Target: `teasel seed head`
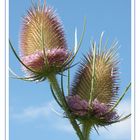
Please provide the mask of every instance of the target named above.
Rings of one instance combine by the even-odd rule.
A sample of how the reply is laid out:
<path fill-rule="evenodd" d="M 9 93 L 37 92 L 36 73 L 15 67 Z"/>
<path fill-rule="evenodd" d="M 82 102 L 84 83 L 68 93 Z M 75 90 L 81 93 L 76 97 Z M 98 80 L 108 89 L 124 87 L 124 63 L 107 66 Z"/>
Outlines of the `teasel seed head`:
<path fill-rule="evenodd" d="M 84 57 L 83 61 L 82 61 L 79 69 L 76 74 L 73 84 L 72 83 L 71 95 L 78 95 L 83 99 L 87 101 L 96 99 L 102 103 L 111 104 L 115 102 L 117 98 L 117 95 L 119 87 L 119 76 L 118 67 L 119 59 L 118 61 L 117 51 L 118 47 L 117 46 L 117 42 L 116 42 L 108 49 L 103 49 L 103 45 L 101 49 L 102 50 L 98 50 L 100 49 L 99 47 L 97 48 L 95 43 L 91 44 L 94 46 L 92 46 L 93 48 L 87 56 L 84 56 Z M 91 96 L 92 94 L 92 98 Z"/>
<path fill-rule="evenodd" d="M 74 81 L 71 88 L 71 93 L 67 98 L 67 102 L 72 114 L 74 114 L 81 122 L 89 120 L 93 125 L 100 126 L 104 126 L 112 123 L 118 121 L 120 117 L 119 116 L 116 111 L 116 109 L 111 110 L 111 109 L 118 99 L 119 79 L 119 70 L 118 65 L 119 61 L 117 52 L 118 48 L 118 42 L 114 42 L 111 46 L 110 48 L 106 48 L 106 43 L 103 48 L 103 45 L 102 40 L 103 34 L 101 34 L 100 41 L 99 45 L 97 46 L 95 42 L 92 42 L 92 49 L 88 55 L 84 57 L 80 65 L 80 67 L 75 76 Z"/>
<path fill-rule="evenodd" d="M 28 14 L 24 17 L 23 22 L 23 24 L 21 32 L 21 39 L 20 43 L 21 47 L 22 55 L 26 56 L 32 54 L 36 51 L 42 51 L 43 49 L 43 47 L 49 50 L 58 48 L 67 49 L 67 46 L 64 33 L 63 28 L 61 24 L 60 20 L 57 15 L 56 17 L 55 11 L 50 7 L 47 7 L 44 2 L 44 5 L 41 7 L 39 4 L 35 7 L 31 7 L 29 11 L 28 9 Z"/>
<path fill-rule="evenodd" d="M 37 77 L 37 79 L 41 79 L 51 74 L 56 74 L 65 70 L 68 59 L 70 58 L 66 42 L 64 33 L 63 28 L 60 21 L 51 7 L 47 7 L 45 1 L 43 6 L 41 6 L 39 2 L 37 6 L 30 7 L 32 8 L 28 11 L 28 15 L 24 17 L 23 26 L 22 25 L 21 36 L 20 44 L 21 50 L 21 58 L 22 62 L 28 67 L 24 67 L 25 72 L 29 75 Z"/>

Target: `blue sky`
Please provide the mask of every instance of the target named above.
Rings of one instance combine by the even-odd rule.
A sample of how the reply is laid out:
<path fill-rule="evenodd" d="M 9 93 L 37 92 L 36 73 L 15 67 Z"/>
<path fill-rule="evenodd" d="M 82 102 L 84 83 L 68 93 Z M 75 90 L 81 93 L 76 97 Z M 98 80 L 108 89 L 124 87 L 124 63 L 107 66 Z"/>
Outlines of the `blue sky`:
<path fill-rule="evenodd" d="M 77 56 L 76 61 L 80 60 L 82 58 L 82 54 L 86 54 L 89 50 L 90 46 L 90 39 L 93 38 L 97 42 L 102 31 L 105 32 L 104 36 L 104 40 L 109 39 L 110 43 L 116 38 L 119 42 L 120 46 L 119 53 L 121 62 L 119 66 L 120 66 L 120 76 L 121 80 L 120 93 L 122 92 L 125 87 L 131 79 L 131 28 L 130 30 L 131 24 L 131 16 L 131 0 L 109 0 L 105 1 L 101 0 L 90 0 L 86 1 L 74 0 L 69 1 L 61 0 L 62 1 L 54 0 L 47 0 L 47 4 L 53 6 L 56 10 L 58 14 L 62 21 L 64 28 L 69 48 L 71 49 L 74 44 L 74 31 L 76 26 L 78 30 L 78 38 L 82 32 L 83 20 L 85 15 L 87 22 L 86 29 L 86 33 L 80 50 Z M 61 117 L 61 113 L 62 113 L 55 103 L 51 94 L 47 81 L 42 83 L 30 83 L 14 79 L 10 79 L 10 140 L 32 140 L 30 139 L 39 140 L 47 140 L 45 139 L 54 140 L 64 139 L 71 140 L 75 140 L 77 139 L 68 121 Z M 21 27 L 22 22 L 22 18 L 26 13 L 27 9 L 31 6 L 31 0 L 10 0 L 9 4 L 10 10 L 9 9 L 10 31 L 10 38 L 13 44 L 17 51 L 19 51 L 19 34 Z M 91 139 L 106 140 L 130 140 L 130 135 L 131 130 L 130 119 L 129 120 L 112 126 L 107 129 L 99 129 L 100 135 L 98 136 L 94 130 L 91 136 Z M 130 103 L 131 95 L 129 91 L 122 102 L 118 109 L 122 113 L 126 114 L 126 113 L 130 112 Z M 21 69 L 21 66 L 11 51 L 10 52 L 10 67 L 18 74 L 22 76 L 24 74 Z M 72 68 L 72 75 L 74 75 L 76 68 Z M 60 115 L 57 115 L 54 110 L 54 109 L 60 112 Z"/>

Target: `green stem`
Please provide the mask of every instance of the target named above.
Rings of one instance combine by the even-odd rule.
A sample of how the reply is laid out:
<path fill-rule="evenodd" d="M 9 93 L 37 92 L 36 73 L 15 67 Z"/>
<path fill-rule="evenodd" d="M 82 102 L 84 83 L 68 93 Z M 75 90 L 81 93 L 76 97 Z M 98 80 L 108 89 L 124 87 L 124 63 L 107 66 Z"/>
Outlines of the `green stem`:
<path fill-rule="evenodd" d="M 90 140 L 90 135 L 91 127 L 91 123 L 87 121 L 86 121 L 84 122 L 83 123 L 82 127 L 82 131 L 84 138 L 84 140 Z"/>
<path fill-rule="evenodd" d="M 67 116 L 69 119 L 72 125 L 78 136 L 80 140 L 84 140 L 82 133 L 79 126 L 76 121 L 75 119 L 71 114 L 68 107 L 63 93 L 62 92 L 57 80 L 55 75 L 52 75 L 48 77 L 48 79 L 53 89 L 56 93 L 58 95 L 56 95 L 58 99 L 61 103 L 65 112 L 67 115 Z"/>

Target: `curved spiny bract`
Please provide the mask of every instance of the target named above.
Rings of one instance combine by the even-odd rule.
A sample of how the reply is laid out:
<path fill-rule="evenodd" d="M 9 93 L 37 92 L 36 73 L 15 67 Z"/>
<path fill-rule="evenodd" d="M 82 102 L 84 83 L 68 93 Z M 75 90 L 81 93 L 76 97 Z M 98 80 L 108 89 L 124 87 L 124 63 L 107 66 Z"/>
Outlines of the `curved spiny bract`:
<path fill-rule="evenodd" d="M 45 3 L 43 7 L 42 7 L 38 5 L 37 7 L 33 7 L 28 10 L 28 12 L 27 16 L 24 17 L 23 24 L 21 32 L 21 42 L 20 40 L 21 48 L 21 54 L 24 55 L 29 55 L 37 51 L 43 50 L 43 46 L 48 49 L 59 48 L 67 49 L 66 41 L 64 36 L 64 32 L 61 24 L 53 9 L 49 7 L 46 7 Z"/>
<path fill-rule="evenodd" d="M 103 50 L 103 49 L 99 52 L 100 51 L 96 51 L 95 55 L 94 57 L 94 53 L 92 51 L 86 56 L 84 58 L 77 73 L 76 74 L 73 84 L 72 83 L 71 95 L 78 95 L 83 99 L 87 101 L 91 100 L 90 99 L 90 93 L 92 92 L 93 98 L 92 99 L 92 100 L 96 99 L 101 102 L 107 104 L 111 105 L 116 101 L 117 97 L 118 90 L 119 86 L 118 81 L 119 83 L 118 66 L 119 61 L 116 53 L 117 49 L 118 48 L 113 46 L 109 49 Z M 92 75 L 93 71 L 93 63 L 95 57 L 95 64 L 94 67 L 95 68 L 95 72 L 94 76 Z M 93 85 L 94 83 L 93 90 L 91 92 L 91 90 L 92 83 Z M 96 49 L 99 50 L 98 48 Z M 93 79 L 93 83 L 92 82 Z"/>

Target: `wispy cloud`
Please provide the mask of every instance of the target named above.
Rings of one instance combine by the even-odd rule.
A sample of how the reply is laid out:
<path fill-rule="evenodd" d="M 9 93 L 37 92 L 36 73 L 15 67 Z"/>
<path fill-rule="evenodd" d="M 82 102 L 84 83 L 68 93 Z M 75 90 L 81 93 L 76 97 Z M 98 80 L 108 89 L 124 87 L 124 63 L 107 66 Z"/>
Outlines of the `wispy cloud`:
<path fill-rule="evenodd" d="M 107 131 L 105 128 L 99 128 L 99 131 L 100 135 L 97 134 L 96 131 L 93 131 L 92 136 L 99 140 L 105 139 L 103 140 L 130 140 L 131 134 L 131 119 L 128 119 L 122 122 L 118 123 L 117 123 L 107 127 Z M 56 122 L 54 126 L 55 128 L 56 129 L 63 132 L 70 133 L 72 134 L 74 132 L 72 127 L 69 122 L 63 119 L 58 119 L 60 120 Z M 129 114 L 131 111 L 131 106 L 130 101 L 124 100 L 125 101 L 121 102 L 117 109 L 120 114 L 125 115 Z"/>
<path fill-rule="evenodd" d="M 74 130 L 67 119 L 65 118 L 66 119 L 62 118 L 57 119 L 57 121 L 54 125 L 53 123 L 52 126 L 55 130 L 62 131 L 64 133 L 65 132 L 71 134 L 75 133 Z"/>
<path fill-rule="evenodd" d="M 17 119 L 33 119 L 43 117 L 48 116 L 50 112 L 50 108 L 49 110 L 48 105 L 43 105 L 45 106 L 33 107 L 29 107 L 25 109 L 21 112 L 15 113 L 12 114 L 12 118 Z"/>
<path fill-rule="evenodd" d="M 54 107 L 56 106 L 54 102 L 55 101 L 50 101 L 49 103 L 45 103 L 41 105 L 37 106 L 30 106 L 24 109 L 20 112 L 14 112 L 14 108 L 12 108 L 11 117 L 11 119 L 24 120 L 29 120 L 27 121 L 31 120 L 44 118 L 48 117 L 47 118 L 52 115 L 53 112 L 55 112 L 55 108 L 54 110 L 53 105 Z"/>
<path fill-rule="evenodd" d="M 13 112 L 11 116 L 12 116 L 12 119 L 20 120 L 22 121 L 26 120 L 31 121 L 38 119 L 46 118 L 46 120 L 50 122 L 50 127 L 55 128 L 53 129 L 71 134 L 74 132 L 74 131 L 68 120 L 63 118 L 63 112 L 59 109 L 57 104 L 53 101 L 48 102 L 50 103 L 44 103 L 43 105 L 37 106 L 29 107 L 19 112 L 14 113 L 14 111 L 11 112 Z M 107 140 L 123 140 L 120 138 L 127 137 L 129 138 L 131 134 L 131 119 L 128 119 L 128 120 L 115 124 L 111 126 L 107 127 L 108 131 L 106 129 L 102 128 L 99 129 L 100 136 L 97 135 L 95 131 L 93 131 L 94 138 L 96 134 L 96 136 L 98 139 L 98 140 L 102 139 Z M 128 114 L 131 112 L 131 108 L 130 101 L 128 101 L 124 100 L 119 106 L 118 108 L 118 112 L 123 115 Z M 56 121 L 51 121 L 54 120 Z M 127 139 L 122 139 L 125 140 Z M 127 140 L 129 140 L 128 138 Z M 56 112 L 57 111 L 59 112 Z"/>

